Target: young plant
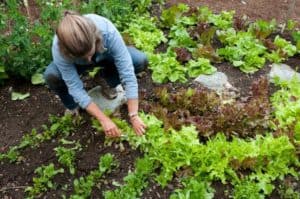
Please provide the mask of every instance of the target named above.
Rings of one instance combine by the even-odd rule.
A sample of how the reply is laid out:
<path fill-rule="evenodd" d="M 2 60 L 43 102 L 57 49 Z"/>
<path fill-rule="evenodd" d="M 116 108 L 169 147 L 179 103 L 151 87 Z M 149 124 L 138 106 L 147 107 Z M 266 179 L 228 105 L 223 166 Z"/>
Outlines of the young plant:
<path fill-rule="evenodd" d="M 169 53 L 159 54 L 151 54 L 149 57 L 149 64 L 150 64 L 149 68 L 153 71 L 152 74 L 152 78 L 154 82 L 161 83 L 166 83 L 167 81 L 176 82 L 185 82 L 187 81 L 186 76 L 186 68 L 183 67 L 176 59 L 176 55 L 172 52 L 167 52 Z"/>
<path fill-rule="evenodd" d="M 90 172 L 90 174 L 84 177 L 80 177 L 79 179 L 75 179 L 74 182 L 74 194 L 70 195 L 70 199 L 72 199 L 89 198 L 91 194 L 92 189 L 94 186 L 105 173 L 109 172 L 113 168 L 112 167 L 117 165 L 113 157 L 114 156 L 109 153 L 106 154 L 100 158 L 98 168 L 95 170 Z"/>
<path fill-rule="evenodd" d="M 274 82 L 282 88 L 273 94 L 271 98 L 272 105 L 274 109 L 275 122 L 272 127 L 279 132 L 278 133 L 282 134 L 286 134 L 290 136 L 291 140 L 300 145 L 300 98 L 299 79 L 295 78 L 290 81 L 280 81 L 279 79 Z"/>
<path fill-rule="evenodd" d="M 61 168 L 56 170 L 53 163 L 50 164 L 46 166 L 42 166 L 36 169 L 35 172 L 38 176 L 33 178 L 33 186 L 30 186 L 25 189 L 25 192 L 27 192 L 27 197 L 25 198 L 34 198 L 45 192 L 50 189 L 55 189 L 56 187 L 55 183 L 52 182 L 53 177 L 60 173 L 62 173 L 65 171 Z"/>
<path fill-rule="evenodd" d="M 249 32 L 245 32 L 241 31 L 237 32 L 232 28 L 225 31 L 219 31 L 218 36 L 221 42 L 226 46 L 217 50 L 218 55 L 224 58 L 232 63 L 236 67 L 240 68 L 243 72 L 248 73 L 253 73 L 263 67 L 265 63 L 265 58 L 264 56 L 266 52 L 266 47 L 257 39 Z"/>
<path fill-rule="evenodd" d="M 153 53 L 156 46 L 163 42 L 166 42 L 166 38 L 164 36 L 163 32 L 155 26 L 154 19 L 146 15 L 142 16 L 139 16 L 129 24 L 129 28 L 128 28 L 122 33 L 129 36 L 137 48 L 142 49 L 144 52 L 149 53 Z"/>
<path fill-rule="evenodd" d="M 217 71 L 217 70 L 214 66 L 210 64 L 210 60 L 208 59 L 202 58 L 198 58 L 197 61 L 191 60 L 187 63 L 188 73 L 189 76 L 193 78 L 196 77 L 197 77 L 201 74 L 211 74 Z"/>
<path fill-rule="evenodd" d="M 180 199 L 185 198 L 196 199 L 200 198 L 211 199 L 214 197 L 214 192 L 215 190 L 209 186 L 209 184 L 199 177 L 189 177 L 182 180 L 182 183 L 184 187 L 183 189 L 176 189 L 174 192 L 170 197 L 170 199 Z"/>
<path fill-rule="evenodd" d="M 58 158 L 58 162 L 65 166 L 69 169 L 69 171 L 73 176 L 75 173 L 75 168 L 74 163 L 76 156 L 75 158 L 76 152 L 77 152 L 81 150 L 81 146 L 79 142 L 76 142 L 76 143 L 68 141 L 66 143 L 66 140 L 62 139 L 61 143 L 62 142 L 69 144 L 75 144 L 75 146 L 71 148 L 67 148 L 63 146 L 59 146 L 54 149 L 56 151 L 56 155 Z"/>
<path fill-rule="evenodd" d="M 277 24 L 275 20 L 270 21 L 270 22 L 263 20 L 260 19 L 255 22 L 251 24 L 248 30 L 250 32 L 258 38 L 258 39 L 263 40 L 265 39 L 275 31 L 276 29 Z"/>
<path fill-rule="evenodd" d="M 154 161 L 147 157 L 146 157 L 139 159 L 136 161 L 135 170 L 134 172 L 130 172 L 124 179 L 124 185 L 120 185 L 116 183 L 115 184 L 120 187 L 117 189 L 112 191 L 108 191 L 104 192 L 104 195 L 105 199 L 111 199 L 126 198 L 130 199 L 131 198 L 138 198 L 142 196 L 142 190 L 147 187 L 148 183 L 147 184 L 147 179 L 152 175 L 155 168 Z"/>

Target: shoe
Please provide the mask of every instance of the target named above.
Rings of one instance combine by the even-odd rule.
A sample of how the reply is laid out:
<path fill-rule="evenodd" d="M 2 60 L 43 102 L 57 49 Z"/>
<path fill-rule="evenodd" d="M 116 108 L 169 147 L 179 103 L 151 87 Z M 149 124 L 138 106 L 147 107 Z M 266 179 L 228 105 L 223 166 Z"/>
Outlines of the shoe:
<path fill-rule="evenodd" d="M 101 94 L 106 98 L 109 100 L 115 99 L 118 95 L 116 88 L 111 88 L 104 79 L 102 79 L 102 78 L 98 80 L 98 82 L 101 88 Z"/>
<path fill-rule="evenodd" d="M 71 110 L 69 109 L 67 109 L 65 110 L 64 115 L 79 116 L 79 107 L 76 108 Z"/>
<path fill-rule="evenodd" d="M 101 94 L 106 98 L 110 100 L 114 99 L 118 96 L 118 92 L 117 92 L 116 88 L 105 87 L 101 87 Z"/>

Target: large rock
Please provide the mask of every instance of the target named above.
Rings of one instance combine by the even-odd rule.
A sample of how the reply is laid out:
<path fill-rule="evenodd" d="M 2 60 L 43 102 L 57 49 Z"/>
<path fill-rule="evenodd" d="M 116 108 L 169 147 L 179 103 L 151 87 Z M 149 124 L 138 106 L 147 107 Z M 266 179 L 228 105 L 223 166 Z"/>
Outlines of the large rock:
<path fill-rule="evenodd" d="M 280 80 L 288 81 L 291 80 L 294 76 L 300 80 L 300 74 L 298 73 L 289 66 L 285 64 L 275 64 L 275 63 L 271 65 L 271 70 L 268 76 L 270 82 L 274 82 L 274 78 L 279 76 Z"/>
<path fill-rule="evenodd" d="M 228 89 L 236 90 L 228 81 L 227 75 L 221 72 L 217 72 L 211 75 L 201 75 L 197 77 L 194 81 L 199 83 L 206 87 L 206 88 L 217 91 L 217 92 L 221 92 L 225 90 L 230 90 Z"/>
<path fill-rule="evenodd" d="M 89 96 L 92 98 L 93 102 L 95 102 L 100 109 L 104 111 L 104 110 L 107 111 L 114 112 L 122 105 L 127 101 L 126 99 L 125 92 L 120 84 L 116 89 L 117 89 L 118 95 L 115 99 L 110 100 L 103 96 L 101 92 L 101 86 L 97 86 L 88 91 Z"/>

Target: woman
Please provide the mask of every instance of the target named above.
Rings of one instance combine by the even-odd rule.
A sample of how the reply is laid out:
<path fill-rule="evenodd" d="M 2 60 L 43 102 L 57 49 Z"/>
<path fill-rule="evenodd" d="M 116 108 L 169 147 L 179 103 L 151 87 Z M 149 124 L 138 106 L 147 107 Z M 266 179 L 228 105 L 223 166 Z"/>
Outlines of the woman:
<path fill-rule="evenodd" d="M 105 79 L 110 87 L 115 88 L 120 82 L 125 89 L 127 99 L 128 111 L 131 123 L 137 135 L 142 135 L 145 131 L 146 126 L 138 115 L 138 87 L 135 73 L 139 72 L 144 69 L 147 63 L 147 59 L 145 54 L 132 47 L 126 47 L 124 42 L 120 34 L 114 25 L 107 19 L 95 14 L 80 15 L 71 11 L 66 11 L 63 18 L 58 26 L 53 42 L 52 49 L 53 62 L 47 68 L 44 75 L 47 84 L 60 98 L 67 109 L 72 110 L 76 110 L 79 106 L 84 109 L 98 120 L 101 124 L 106 135 L 112 137 L 117 137 L 121 135 L 121 132 L 111 119 L 104 114 L 88 95 L 79 76 L 85 70 L 96 65 L 102 67 L 100 75 Z"/>

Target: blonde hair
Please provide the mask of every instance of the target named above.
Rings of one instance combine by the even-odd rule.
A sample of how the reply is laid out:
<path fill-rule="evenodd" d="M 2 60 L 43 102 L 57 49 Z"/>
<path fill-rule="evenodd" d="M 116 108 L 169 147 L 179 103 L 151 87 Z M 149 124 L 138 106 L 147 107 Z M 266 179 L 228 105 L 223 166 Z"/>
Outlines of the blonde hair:
<path fill-rule="evenodd" d="M 94 23 L 89 19 L 73 11 L 65 11 L 63 19 L 60 22 L 56 30 L 56 34 L 58 38 L 58 42 L 59 48 L 62 54 L 68 58 L 82 57 L 88 53 L 92 50 L 94 45 L 96 45 L 96 51 L 102 52 L 104 49 L 102 41 L 102 35 L 100 31 L 96 27 Z"/>

